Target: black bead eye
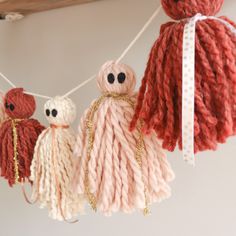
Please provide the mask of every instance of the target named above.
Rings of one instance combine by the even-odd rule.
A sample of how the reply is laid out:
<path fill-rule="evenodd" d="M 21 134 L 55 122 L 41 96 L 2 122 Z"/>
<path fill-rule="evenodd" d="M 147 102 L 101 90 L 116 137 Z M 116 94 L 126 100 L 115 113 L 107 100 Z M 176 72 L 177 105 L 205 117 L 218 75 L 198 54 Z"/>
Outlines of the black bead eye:
<path fill-rule="evenodd" d="M 115 80 L 115 76 L 111 73 L 109 75 L 108 73 L 107 79 L 110 84 L 113 84 Z"/>
<path fill-rule="evenodd" d="M 55 117 L 56 117 L 58 113 L 56 109 L 53 109 L 52 112 L 52 116 Z"/>
<path fill-rule="evenodd" d="M 5 108 L 8 109 L 9 107 L 8 103 L 6 101 L 5 106 Z"/>
<path fill-rule="evenodd" d="M 121 72 L 123 73 L 119 73 L 118 76 L 118 82 L 120 83 L 124 83 L 124 82 L 126 78 L 126 77 L 125 73 Z"/>
<path fill-rule="evenodd" d="M 47 110 L 45 111 L 47 116 L 50 116 L 50 110 L 49 109 L 45 109 Z"/>
<path fill-rule="evenodd" d="M 15 108 L 16 107 L 12 104 L 10 104 L 9 107 L 12 112 Z"/>

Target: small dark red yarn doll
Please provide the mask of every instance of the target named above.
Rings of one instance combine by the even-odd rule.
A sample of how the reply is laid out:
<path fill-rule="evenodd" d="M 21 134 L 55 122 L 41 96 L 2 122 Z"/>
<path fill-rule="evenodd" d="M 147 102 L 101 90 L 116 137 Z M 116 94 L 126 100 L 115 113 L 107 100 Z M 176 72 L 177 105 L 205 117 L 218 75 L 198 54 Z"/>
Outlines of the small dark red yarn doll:
<path fill-rule="evenodd" d="M 160 35 L 154 44 L 150 53 L 149 59 L 138 97 L 136 111 L 131 124 L 131 130 L 135 127 L 138 119 L 143 120 L 145 133 L 155 130 L 158 137 L 163 140 L 163 147 L 169 151 L 173 151 L 178 143 L 181 150 L 182 148 L 182 62 L 183 34 L 185 25 L 189 18 L 193 17 L 198 13 L 207 16 L 214 16 L 220 9 L 225 0 L 162 0 L 161 3 L 166 13 L 175 20 L 179 20 L 179 22 L 169 22 L 161 26 Z M 194 151 L 215 150 L 218 143 L 224 143 L 228 137 L 236 134 L 236 38 L 232 31 L 224 24 L 218 20 L 209 18 L 196 23 L 195 49 L 195 85 L 194 136 Z M 234 28 L 236 24 L 224 17 L 219 17 L 232 25 Z"/>
<path fill-rule="evenodd" d="M 25 180 L 29 178 L 30 174 L 30 167 L 33 155 L 35 144 L 39 135 L 43 130 L 44 128 L 37 120 L 30 118 L 33 114 L 36 108 L 35 100 L 33 96 L 24 93 L 23 88 L 14 88 L 7 92 L 4 99 L 5 109 L 6 114 L 8 115 L 8 119 L 2 123 L 0 130 L 0 160 L 1 176 L 8 180 L 9 185 L 12 186 L 19 182 L 25 182 Z"/>

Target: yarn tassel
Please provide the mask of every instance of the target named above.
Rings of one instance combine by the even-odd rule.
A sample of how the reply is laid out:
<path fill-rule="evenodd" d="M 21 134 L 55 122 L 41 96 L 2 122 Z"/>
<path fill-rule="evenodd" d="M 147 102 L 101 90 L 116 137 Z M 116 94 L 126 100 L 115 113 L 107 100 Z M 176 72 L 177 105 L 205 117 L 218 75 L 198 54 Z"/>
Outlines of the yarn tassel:
<path fill-rule="evenodd" d="M 153 129 L 159 138 L 163 140 L 162 147 L 172 152 L 178 144 L 181 150 L 182 148 L 182 57 L 183 31 L 188 18 L 195 16 L 198 13 L 207 16 L 215 15 L 220 9 L 224 0 L 199 0 L 195 1 L 187 0 L 178 1 L 172 0 L 162 0 L 161 3 L 166 13 L 171 17 L 180 22 L 169 22 L 161 26 L 160 36 L 154 44 L 150 53 L 149 59 L 138 97 L 136 109 L 131 125 L 131 129 L 134 129 L 138 120 L 143 120 L 144 124 L 143 133 L 150 133 Z M 236 38 L 226 25 L 216 19 L 207 19 L 197 22 L 196 26 L 195 51 L 195 99 L 194 130 L 194 152 L 209 150 L 216 150 L 218 143 L 224 143 L 228 137 L 236 134 L 236 112 L 235 108 L 236 100 Z M 226 18 L 220 17 L 232 25 L 236 24 Z"/>
<path fill-rule="evenodd" d="M 81 119 L 74 153 L 77 158 L 77 161 L 73 181 L 73 185 L 76 191 L 80 194 L 85 194 L 92 208 L 100 211 L 106 215 L 110 215 L 114 212 L 121 211 L 125 213 L 130 213 L 137 209 L 143 210 L 144 214 L 148 213 L 149 204 L 163 199 L 169 197 L 171 192 L 168 183 L 173 179 L 174 175 L 157 138 L 152 136 L 143 137 L 140 126 L 131 133 L 129 130 L 129 125 L 133 116 L 136 97 L 134 91 L 136 80 L 135 75 L 132 69 L 126 65 L 111 61 L 104 64 L 101 69 L 97 78 L 98 85 L 103 95 L 92 103 Z"/>
<path fill-rule="evenodd" d="M 32 201 L 39 201 L 41 208 L 48 207 L 49 209 L 49 216 L 54 219 L 68 221 L 66 222 L 73 223 L 78 221 L 71 221 L 72 218 L 76 216 L 78 212 L 83 212 L 83 201 L 82 197 L 72 191 L 71 184 L 73 167 L 74 163 L 72 155 L 72 151 L 75 143 L 75 137 L 72 131 L 70 131 L 69 126 L 75 118 L 76 110 L 74 103 L 68 98 L 56 97 L 48 101 L 45 105 L 45 110 L 50 126 L 39 137 L 35 149 L 34 156 L 31 167 L 31 179 L 33 182 L 33 188 Z"/>
<path fill-rule="evenodd" d="M 36 143 L 37 138 L 44 128 L 37 120 L 30 118 L 33 114 L 35 110 L 35 101 L 33 96 L 25 94 L 21 88 L 17 88 L 9 91 L 6 95 L 4 99 L 5 109 L 8 119 L 2 123 L 0 130 L 0 160 L 1 176 L 8 180 L 9 185 L 12 186 L 19 182 L 24 183 L 26 179 L 28 179 L 30 175 L 30 167 L 33 156 L 34 147 Z"/>

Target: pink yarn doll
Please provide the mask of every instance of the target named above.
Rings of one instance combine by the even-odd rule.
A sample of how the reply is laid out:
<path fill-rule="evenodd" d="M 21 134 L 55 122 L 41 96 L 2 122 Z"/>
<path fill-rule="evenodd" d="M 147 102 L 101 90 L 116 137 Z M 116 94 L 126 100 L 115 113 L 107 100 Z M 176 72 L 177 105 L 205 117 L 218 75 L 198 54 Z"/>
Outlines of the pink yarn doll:
<path fill-rule="evenodd" d="M 167 160 L 160 143 L 154 134 L 147 137 L 143 137 L 140 131 L 140 126 L 133 132 L 129 132 L 129 125 L 133 115 L 136 98 L 134 91 L 136 80 L 133 70 L 127 65 L 109 61 L 102 66 L 97 78 L 97 83 L 102 95 L 99 99 L 95 100 L 83 116 L 80 123 L 75 150 L 75 154 L 77 161 L 73 182 L 74 187 L 79 194 L 84 194 L 93 209 L 101 211 L 104 215 L 110 215 L 114 212 L 121 211 L 128 214 L 136 209 L 142 209 L 147 214 L 149 204 L 169 197 L 171 192 L 168 182 L 174 178 L 173 172 Z"/>

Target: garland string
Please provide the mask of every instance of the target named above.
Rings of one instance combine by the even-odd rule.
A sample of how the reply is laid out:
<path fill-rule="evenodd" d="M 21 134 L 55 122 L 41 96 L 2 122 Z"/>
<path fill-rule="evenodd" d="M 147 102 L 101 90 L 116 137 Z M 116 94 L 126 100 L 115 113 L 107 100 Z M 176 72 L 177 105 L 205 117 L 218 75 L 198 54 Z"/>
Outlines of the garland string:
<path fill-rule="evenodd" d="M 162 6 L 160 5 L 148 20 L 142 28 L 135 37 L 130 43 L 127 47 L 122 53 L 120 57 L 116 60 L 117 63 L 121 61 L 127 54 L 135 44 L 138 40 L 143 34 L 148 27 L 159 13 L 162 8 Z M 83 87 L 91 81 L 96 78 L 96 74 L 95 74 L 71 90 L 64 95 L 62 96 L 65 97 L 66 97 L 70 95 L 78 90 Z"/>
<path fill-rule="evenodd" d="M 162 8 L 162 7 L 160 4 L 158 7 L 145 24 L 135 37 L 130 43 L 127 48 L 123 51 L 121 55 L 116 61 L 119 62 L 125 57 L 130 50 L 135 44 L 138 40 L 143 34 L 148 27 L 159 13 Z M 63 97 L 67 97 L 69 96 L 96 78 L 96 74 L 94 75 L 93 75 L 86 80 L 81 83 L 63 95 Z M 44 95 L 39 94 L 30 92 L 25 92 L 26 94 L 33 95 L 33 96 L 45 99 L 50 99 L 51 97 Z M 4 74 L 0 72 L 0 76 L 12 87 L 14 88 L 17 86 L 9 80 Z"/>

